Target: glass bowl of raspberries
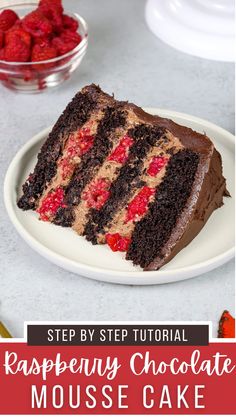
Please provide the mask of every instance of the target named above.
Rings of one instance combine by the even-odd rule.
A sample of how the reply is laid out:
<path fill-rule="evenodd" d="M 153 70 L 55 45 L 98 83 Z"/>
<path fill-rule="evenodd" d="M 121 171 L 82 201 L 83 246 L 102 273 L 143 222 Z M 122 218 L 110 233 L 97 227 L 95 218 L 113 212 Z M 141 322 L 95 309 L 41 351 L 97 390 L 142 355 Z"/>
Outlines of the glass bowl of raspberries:
<path fill-rule="evenodd" d="M 49 88 L 57 86 L 69 78 L 72 73 L 80 64 L 86 52 L 88 41 L 87 25 L 84 19 L 76 13 L 69 13 L 63 10 L 62 0 L 45 0 L 26 2 L 14 0 L 14 6 L 9 2 L 3 2 L 5 7 L 0 7 L 0 82 L 5 86 L 13 90 L 28 93 L 37 93 Z"/>

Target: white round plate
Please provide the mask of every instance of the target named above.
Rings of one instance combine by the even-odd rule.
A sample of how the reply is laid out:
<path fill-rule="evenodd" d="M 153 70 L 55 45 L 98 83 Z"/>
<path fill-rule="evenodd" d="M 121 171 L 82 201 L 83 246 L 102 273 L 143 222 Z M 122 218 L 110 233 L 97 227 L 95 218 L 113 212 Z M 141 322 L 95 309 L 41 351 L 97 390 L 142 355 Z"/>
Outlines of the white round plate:
<path fill-rule="evenodd" d="M 35 136 L 19 151 L 10 164 L 5 178 L 4 191 L 5 205 L 10 218 L 18 232 L 27 243 L 40 254 L 52 262 L 65 269 L 81 275 L 98 280 L 126 284 L 146 285 L 151 284 L 160 284 L 182 280 L 203 274 L 225 263 L 234 256 L 234 139 L 233 135 L 221 128 L 204 120 L 185 114 L 153 108 L 148 108 L 148 112 L 172 119 L 181 124 L 192 128 L 200 132 L 205 132 L 213 140 L 216 147 L 222 155 L 224 174 L 227 180 L 227 185 L 232 197 L 224 199 L 225 205 L 214 212 L 198 236 L 170 262 L 158 271 L 145 272 L 138 268 L 133 266 L 131 262 L 125 260 L 122 252 L 113 253 L 106 245 L 100 246 L 94 246 L 78 235 L 74 231 L 47 223 L 38 220 L 36 213 L 32 211 L 22 212 L 16 205 L 17 197 L 21 190 L 21 186 L 36 163 L 36 156 L 51 128 L 46 129 Z"/>

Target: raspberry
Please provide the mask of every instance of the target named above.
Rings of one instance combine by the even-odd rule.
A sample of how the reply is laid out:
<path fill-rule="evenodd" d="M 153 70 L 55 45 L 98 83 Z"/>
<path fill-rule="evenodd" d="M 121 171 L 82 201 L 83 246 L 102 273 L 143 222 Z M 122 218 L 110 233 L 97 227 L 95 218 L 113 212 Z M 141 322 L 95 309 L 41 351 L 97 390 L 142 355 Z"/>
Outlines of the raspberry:
<path fill-rule="evenodd" d="M 8 9 L 5 9 L 0 15 L 0 28 L 2 31 L 6 31 L 12 27 L 19 18 L 17 14 L 12 10 Z"/>
<path fill-rule="evenodd" d="M 148 175 L 152 176 L 153 177 L 157 175 L 167 163 L 168 161 L 168 157 L 154 156 L 147 170 Z"/>
<path fill-rule="evenodd" d="M 62 17 L 62 21 L 63 27 L 64 29 L 68 29 L 74 32 L 76 32 L 79 26 L 78 21 L 71 17 L 67 15 L 63 15 Z"/>
<path fill-rule="evenodd" d="M 146 212 L 148 208 L 148 205 L 152 197 L 154 196 L 155 192 L 155 188 L 151 188 L 146 186 L 144 186 L 140 191 L 133 199 L 129 204 L 127 210 L 126 222 L 131 221 L 139 221 L 141 218 Z"/>
<path fill-rule="evenodd" d="M 61 2 L 61 0 L 41 0 L 38 8 L 43 15 L 52 23 L 54 29 L 58 31 L 62 30 L 63 26 L 63 22 L 62 18 L 63 8 Z"/>
<path fill-rule="evenodd" d="M 0 60 L 27 62 L 30 58 L 33 63 L 52 59 L 64 55 L 74 49 L 82 40 L 81 36 L 76 32 L 79 26 L 77 20 L 63 13 L 62 0 L 40 0 L 38 8 L 27 15 L 21 20 L 14 11 L 7 9 L 0 14 Z M 80 147 L 80 154 L 84 153 L 90 145 L 92 137 L 87 135 Z M 52 63 L 42 64 L 33 65 L 38 70 L 52 67 Z M 25 79 L 31 79 L 32 74 L 25 73 Z"/>
<path fill-rule="evenodd" d="M 36 37 L 38 38 L 34 38 L 33 43 L 34 41 L 34 45 L 40 45 L 41 48 L 50 46 L 50 41 L 48 37 Z"/>
<path fill-rule="evenodd" d="M 39 4 L 39 8 L 41 8 L 47 10 L 55 10 L 60 14 L 62 15 L 64 10 L 62 4 L 62 0 L 40 0 Z"/>
<path fill-rule="evenodd" d="M 64 196 L 64 190 L 60 187 L 57 188 L 57 189 L 48 193 L 46 197 L 42 200 L 42 202 L 40 206 L 37 210 L 40 216 L 40 219 L 44 221 L 49 221 L 50 217 L 54 216 L 59 207 L 65 208 L 66 206 L 67 205 L 63 204 Z"/>
<path fill-rule="evenodd" d="M 46 83 L 44 78 L 39 78 L 38 81 L 38 89 L 40 90 L 44 90 L 46 87 Z"/>
<path fill-rule="evenodd" d="M 131 239 L 127 237 L 123 237 L 118 233 L 111 234 L 109 233 L 104 237 L 106 237 L 106 241 L 109 246 L 113 252 L 120 251 L 127 251 L 131 242 Z"/>
<path fill-rule="evenodd" d="M 4 33 L 1 29 L 0 31 L 0 50 L 3 46 L 4 44 Z"/>
<path fill-rule="evenodd" d="M 90 149 L 93 144 L 94 136 L 90 134 L 90 128 L 83 128 L 76 133 L 69 136 L 66 147 L 65 152 L 66 150 L 66 156 L 62 158 L 59 164 L 61 171 L 62 179 L 64 180 L 71 176 L 73 172 L 75 162 L 73 162 L 74 157 L 80 156 L 86 153 Z"/>
<path fill-rule="evenodd" d="M 73 41 L 65 42 L 62 38 L 58 37 L 54 37 L 52 41 L 52 45 L 56 48 L 57 51 L 59 56 L 63 55 L 74 49 L 77 45 L 78 44 Z"/>
<path fill-rule="evenodd" d="M 16 38 L 20 38 L 29 48 L 31 45 L 31 38 L 30 34 L 20 27 L 15 25 L 10 29 L 10 30 L 6 32 L 5 37 L 5 43 L 8 44 L 17 41 Z"/>
<path fill-rule="evenodd" d="M 3 48 L 1 49 L 0 50 L 0 60 L 4 61 L 5 59 L 5 49 Z"/>
<path fill-rule="evenodd" d="M 38 62 L 52 59 L 56 57 L 57 57 L 57 53 L 56 49 L 52 46 L 40 45 L 37 44 L 33 46 L 31 57 L 31 61 L 34 62 Z M 49 68 L 54 64 L 52 63 L 46 63 L 48 64 L 37 65 L 37 67 L 38 69 L 42 68 Z"/>
<path fill-rule="evenodd" d="M 51 22 L 38 10 L 36 10 L 25 16 L 22 22 L 23 28 L 25 30 L 30 33 L 33 37 L 38 37 L 47 36 L 51 34 L 53 30 Z"/>
<path fill-rule="evenodd" d="M 88 207 L 90 208 L 101 209 L 105 202 L 106 202 L 110 195 L 109 189 L 110 187 L 110 182 L 105 179 L 101 178 L 91 183 L 87 189 L 87 191 L 84 191 L 82 195 L 82 200 L 83 198 L 86 202 Z"/>
<path fill-rule="evenodd" d="M 60 162 L 59 161 L 59 166 L 61 170 L 61 175 L 63 180 L 67 180 L 66 179 L 71 177 L 72 174 L 74 169 L 74 165 L 70 158 L 62 158 Z"/>
<path fill-rule="evenodd" d="M 8 79 L 9 79 L 7 75 L 5 73 L 1 73 L 1 69 L 0 72 L 0 80 L 4 82 L 5 84 L 8 83 Z M 1 49 L 0 51 L 0 60 L 4 60 L 4 58 L 1 58 Z"/>
<path fill-rule="evenodd" d="M 22 21 L 19 17 L 19 19 L 15 21 L 14 25 L 9 29 L 12 29 L 21 28 L 22 26 Z"/>
<path fill-rule="evenodd" d="M 108 158 L 108 161 L 113 161 L 122 164 L 127 160 L 128 154 L 130 148 L 134 142 L 134 140 L 128 136 L 126 134 L 120 141 L 118 145 L 111 154 Z"/>
<path fill-rule="evenodd" d="M 26 62 L 29 60 L 30 56 L 30 48 L 23 42 L 21 38 L 15 38 L 14 42 L 11 42 L 5 46 L 5 60 L 11 62 Z"/>
<path fill-rule="evenodd" d="M 65 30 L 64 29 L 60 36 L 65 42 L 73 41 L 74 42 L 77 44 L 79 44 L 80 43 L 82 39 L 80 35 L 76 32 L 74 32 L 68 29 Z"/>
<path fill-rule="evenodd" d="M 28 82 L 34 79 L 34 75 L 32 70 L 31 72 L 31 69 L 24 68 L 25 69 L 23 69 L 24 81 Z"/>
<path fill-rule="evenodd" d="M 67 152 L 67 155 L 71 158 L 75 157 L 76 156 L 80 156 L 84 154 L 92 147 L 94 139 L 94 136 L 90 134 L 90 129 L 88 128 L 84 128 L 75 133 L 76 134 L 71 134 L 68 140 L 66 148 Z"/>

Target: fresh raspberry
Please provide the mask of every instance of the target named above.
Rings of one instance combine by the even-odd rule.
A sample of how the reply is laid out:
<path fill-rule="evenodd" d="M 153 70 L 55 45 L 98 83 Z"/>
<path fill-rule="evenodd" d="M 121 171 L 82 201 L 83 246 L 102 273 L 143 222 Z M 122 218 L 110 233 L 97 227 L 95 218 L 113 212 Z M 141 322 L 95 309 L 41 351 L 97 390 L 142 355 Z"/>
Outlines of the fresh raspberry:
<path fill-rule="evenodd" d="M 1 29 L 0 31 L 0 49 L 3 48 L 4 42 L 4 33 Z"/>
<path fill-rule="evenodd" d="M 14 42 L 8 43 L 5 47 L 5 60 L 11 62 L 26 62 L 29 60 L 30 56 L 30 48 L 23 42 L 21 38 L 15 38 Z"/>
<path fill-rule="evenodd" d="M 109 233 L 105 235 L 106 239 L 106 242 L 109 246 L 113 252 L 120 251 L 127 251 L 131 242 L 131 239 L 127 237 L 123 237 L 118 233 L 111 234 Z"/>
<path fill-rule="evenodd" d="M 64 29 L 60 36 L 65 42 L 73 41 L 74 42 L 77 44 L 79 44 L 81 42 L 82 38 L 77 32 L 74 32 L 68 29 L 65 30 Z"/>
<path fill-rule="evenodd" d="M 57 51 L 59 56 L 61 56 L 73 50 L 77 45 L 77 43 L 73 41 L 66 41 L 64 40 L 60 37 L 56 37 L 52 39 L 52 44 L 56 49 Z"/>
<path fill-rule="evenodd" d="M 125 135 L 120 141 L 118 145 L 111 154 L 108 158 L 108 161 L 111 161 L 116 162 L 122 164 L 127 160 L 128 154 L 130 148 L 134 142 L 134 140 L 127 135 Z"/>
<path fill-rule="evenodd" d="M 57 53 L 56 49 L 52 46 L 42 46 L 37 44 L 33 46 L 31 56 L 31 61 L 34 62 L 38 62 L 52 59 L 56 57 L 57 57 Z M 37 68 L 44 68 L 48 67 L 49 68 L 52 64 L 53 63 L 48 63 L 46 64 L 42 64 L 42 66 L 38 65 L 37 64 Z"/>
<path fill-rule="evenodd" d="M 46 36 L 46 37 L 52 33 L 53 29 L 51 22 L 38 10 L 36 10 L 25 16 L 22 22 L 23 28 L 28 32 L 34 37 L 42 37 Z"/>
<path fill-rule="evenodd" d="M 5 37 L 5 43 L 8 44 L 17 41 L 16 37 L 17 38 L 20 38 L 29 48 L 31 45 L 31 35 L 22 28 L 14 25 L 10 30 L 6 32 Z"/>
<path fill-rule="evenodd" d="M 133 199 L 129 204 L 127 210 L 126 222 L 130 221 L 134 221 L 135 222 L 140 220 L 143 215 L 147 212 L 149 202 L 154 195 L 155 193 L 155 188 L 151 188 L 146 186 L 144 186 L 140 191 Z"/>
<path fill-rule="evenodd" d="M 22 69 L 23 71 L 24 81 L 28 82 L 34 79 L 34 74 L 32 70 L 28 68 L 24 68 Z"/>
<path fill-rule="evenodd" d="M 22 20 L 19 18 L 10 29 L 22 28 Z"/>
<path fill-rule="evenodd" d="M 62 24 L 64 29 L 68 29 L 74 32 L 76 32 L 79 26 L 78 21 L 71 17 L 65 14 L 62 17 Z"/>
<path fill-rule="evenodd" d="M 50 46 L 50 39 L 47 37 L 36 37 L 38 38 L 34 38 L 33 41 L 34 45 L 40 45 L 40 47 L 46 47 Z"/>
<path fill-rule="evenodd" d="M 42 77 L 40 78 L 39 76 L 38 81 L 38 89 L 40 90 L 44 90 L 47 86 L 46 87 L 46 82 L 44 78 Z"/>
<path fill-rule="evenodd" d="M 4 61 L 5 59 L 5 49 L 3 48 L 1 49 L 0 50 L 0 60 Z"/>
<path fill-rule="evenodd" d="M 62 20 L 63 8 L 61 2 L 61 0 L 41 0 L 38 8 L 43 15 L 50 21 L 53 26 L 54 30 L 58 31 L 62 30 L 63 26 L 63 18 Z"/>
<path fill-rule="evenodd" d="M 4 83 L 8 83 L 8 75 L 6 75 L 3 71 L 2 73 L 0 69 L 0 80 L 4 82 Z M 3 48 L 1 49 L 0 50 L 0 61 L 5 61 L 5 49 Z"/>
<path fill-rule="evenodd" d="M 60 14 L 62 15 L 64 10 L 62 4 L 62 0 L 40 0 L 39 4 L 39 8 L 41 8 L 47 10 L 55 10 Z"/>
<path fill-rule="evenodd" d="M 8 75 L 4 74 L 6 73 L 1 73 L 1 70 L 0 73 L 0 80 L 4 82 L 5 84 L 8 83 L 9 79 Z M 0 59 L 1 61 L 1 57 Z"/>
<path fill-rule="evenodd" d="M 46 197 L 42 200 L 42 202 L 40 206 L 37 210 L 40 216 L 40 219 L 44 221 L 49 221 L 50 218 L 54 216 L 59 207 L 64 207 L 65 209 L 66 205 L 63 203 L 64 197 L 64 190 L 60 187 L 59 187 L 53 191 L 49 192 Z"/>
<path fill-rule="evenodd" d="M 89 185 L 86 191 L 84 191 L 82 195 L 82 199 L 86 201 L 87 206 L 90 208 L 101 209 L 109 197 L 110 196 L 110 192 L 109 190 L 110 186 L 110 182 L 105 179 L 101 178 L 100 178 Z"/>
<path fill-rule="evenodd" d="M 6 31 L 12 27 L 19 18 L 17 14 L 12 10 L 8 9 L 5 9 L 0 15 L 0 28 L 2 31 Z"/>
<path fill-rule="evenodd" d="M 168 161 L 168 157 L 156 156 L 155 155 L 152 159 L 150 164 L 147 170 L 147 174 L 153 177 L 154 177 L 164 168 Z"/>

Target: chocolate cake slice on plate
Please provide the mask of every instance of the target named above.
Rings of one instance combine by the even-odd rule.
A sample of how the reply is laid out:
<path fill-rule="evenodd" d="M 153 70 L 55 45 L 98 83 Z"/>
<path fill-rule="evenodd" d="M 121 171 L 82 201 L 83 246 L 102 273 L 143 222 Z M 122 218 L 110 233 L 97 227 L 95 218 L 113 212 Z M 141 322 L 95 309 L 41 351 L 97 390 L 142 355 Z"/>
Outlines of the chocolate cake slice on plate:
<path fill-rule="evenodd" d="M 40 219 L 65 227 L 71 227 L 78 233 L 94 244 L 108 244 L 112 250 L 126 252 L 126 258 L 146 270 L 157 270 L 170 260 L 197 235 L 213 211 L 223 204 L 223 196 L 228 195 L 225 179 L 222 174 L 221 157 L 208 137 L 166 119 L 148 114 L 133 104 L 116 100 L 93 84 L 82 89 L 73 99 L 59 119 L 42 147 L 34 170 L 23 186 L 23 194 L 18 202 L 19 209 L 28 210 L 36 210 Z"/>

